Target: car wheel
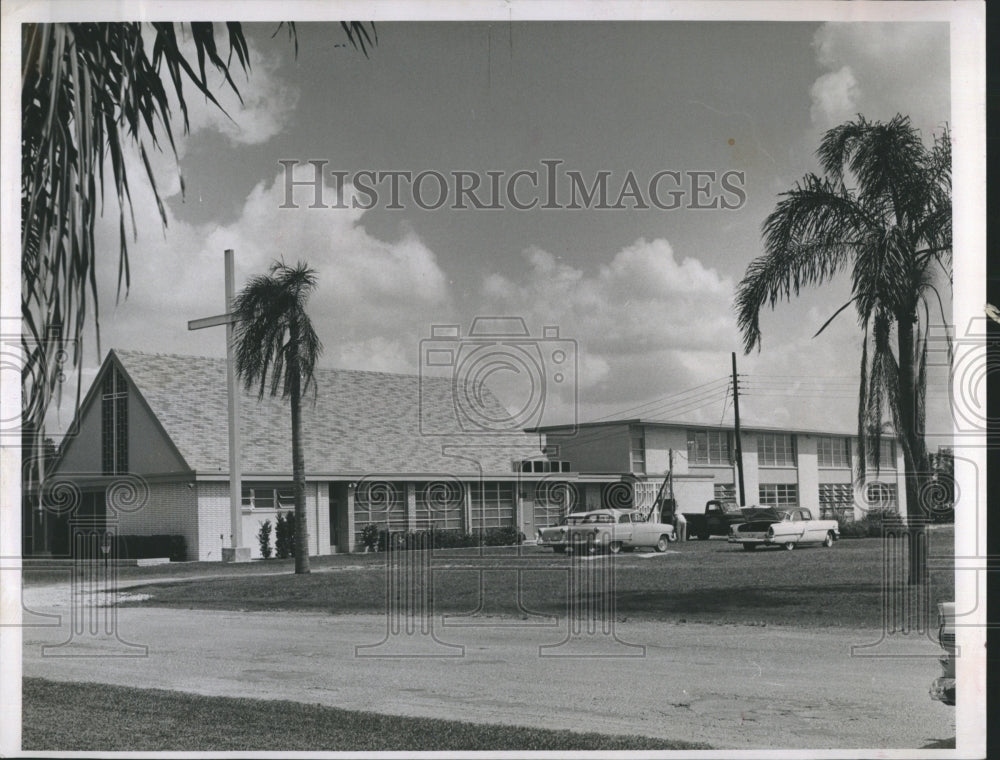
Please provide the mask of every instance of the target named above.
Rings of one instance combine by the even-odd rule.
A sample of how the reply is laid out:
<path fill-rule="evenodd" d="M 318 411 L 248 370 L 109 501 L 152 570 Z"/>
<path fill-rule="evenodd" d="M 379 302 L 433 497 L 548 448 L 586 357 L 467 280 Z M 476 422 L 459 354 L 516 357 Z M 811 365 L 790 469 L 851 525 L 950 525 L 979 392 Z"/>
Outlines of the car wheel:
<path fill-rule="evenodd" d="M 668 539 L 666 535 L 661 535 L 658 540 L 655 546 L 655 550 L 661 553 L 667 550 L 668 543 Z"/>
<path fill-rule="evenodd" d="M 756 547 L 756 544 L 752 543 L 743 543 L 742 546 L 745 551 L 754 551 Z"/>
<path fill-rule="evenodd" d="M 788 542 L 783 545 L 784 547 L 787 551 L 791 551 L 795 548 L 795 544 L 792 542 Z"/>
<path fill-rule="evenodd" d="M 823 546 L 829 548 L 833 546 L 835 539 L 834 535 L 832 531 L 827 533 L 827 534 L 823 542 Z"/>
<path fill-rule="evenodd" d="M 618 541 L 612 541 L 608 546 L 608 551 L 613 554 L 617 554 L 621 552 L 623 548 L 622 542 Z"/>

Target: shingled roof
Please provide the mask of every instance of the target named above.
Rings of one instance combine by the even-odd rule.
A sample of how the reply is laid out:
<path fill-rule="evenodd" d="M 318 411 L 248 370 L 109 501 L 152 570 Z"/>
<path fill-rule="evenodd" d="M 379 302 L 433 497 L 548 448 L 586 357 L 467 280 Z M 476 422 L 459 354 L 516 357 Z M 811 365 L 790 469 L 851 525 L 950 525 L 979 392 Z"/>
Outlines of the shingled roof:
<path fill-rule="evenodd" d="M 484 474 L 512 474 L 512 461 L 539 455 L 538 437 L 520 432 L 487 436 L 459 431 L 446 437 L 421 435 L 420 414 L 429 415 L 439 430 L 455 417 L 450 378 L 424 378 L 422 385 L 419 376 L 368 371 L 320 369 L 315 374 L 317 393 L 314 405 L 310 397 L 303 406 L 303 441 L 307 475 L 364 474 L 478 474 L 470 458 L 478 461 Z M 111 351 L 192 470 L 204 472 L 228 472 L 226 365 L 223 359 L 117 350 Z M 244 392 L 241 405 L 242 465 L 244 476 L 291 474 L 290 411 L 286 400 Z M 496 418 L 506 413 L 498 399 L 487 390 L 482 403 L 494 408 Z"/>

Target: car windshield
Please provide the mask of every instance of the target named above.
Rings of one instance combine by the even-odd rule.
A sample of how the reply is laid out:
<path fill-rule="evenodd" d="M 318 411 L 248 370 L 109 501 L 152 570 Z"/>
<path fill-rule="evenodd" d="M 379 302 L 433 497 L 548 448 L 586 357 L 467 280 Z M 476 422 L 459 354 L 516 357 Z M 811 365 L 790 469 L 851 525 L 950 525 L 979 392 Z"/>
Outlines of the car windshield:
<path fill-rule="evenodd" d="M 597 523 L 612 522 L 612 518 L 611 515 L 605 514 L 590 514 L 586 516 L 585 522 L 590 523 Z"/>
<path fill-rule="evenodd" d="M 585 520 L 585 515 L 569 515 L 564 519 L 563 524 L 572 525 L 582 524 Z"/>

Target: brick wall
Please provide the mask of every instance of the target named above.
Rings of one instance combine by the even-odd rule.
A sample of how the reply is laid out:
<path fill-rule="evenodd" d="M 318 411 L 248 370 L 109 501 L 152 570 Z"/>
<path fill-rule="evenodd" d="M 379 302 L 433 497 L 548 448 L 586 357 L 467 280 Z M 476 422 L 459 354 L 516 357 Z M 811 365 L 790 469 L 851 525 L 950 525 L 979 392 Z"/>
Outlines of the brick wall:
<path fill-rule="evenodd" d="M 183 535 L 187 543 L 188 559 L 196 559 L 198 535 L 196 513 L 197 505 L 196 492 L 193 485 L 185 482 L 167 483 L 148 483 L 148 498 L 146 504 L 135 512 L 118 514 L 118 528 L 120 535 L 141 535 L 176 534 Z"/>

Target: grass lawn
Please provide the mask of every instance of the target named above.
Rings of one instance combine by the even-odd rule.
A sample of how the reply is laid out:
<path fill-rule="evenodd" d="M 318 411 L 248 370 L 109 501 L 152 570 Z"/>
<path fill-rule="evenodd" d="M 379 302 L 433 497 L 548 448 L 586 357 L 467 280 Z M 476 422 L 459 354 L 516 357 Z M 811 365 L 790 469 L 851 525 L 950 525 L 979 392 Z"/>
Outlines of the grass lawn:
<path fill-rule="evenodd" d="M 249 563 L 225 564 L 219 561 L 176 562 L 146 567 L 122 566 L 115 569 L 118 580 L 127 581 L 168 577 L 195 577 L 209 575 L 229 575 L 236 576 L 288 572 L 293 572 L 295 559 L 273 560 L 264 561 L 256 560 Z M 376 565 L 381 567 L 382 559 L 378 554 L 341 554 L 335 555 L 311 557 L 310 562 L 314 569 L 334 567 Z M 25 567 L 22 571 L 22 583 L 27 587 L 68 581 L 71 567 L 67 564 L 59 567 Z"/>
<path fill-rule="evenodd" d="M 168 691 L 122 687 L 91 683 L 66 683 L 26 677 L 23 682 L 23 749 L 27 751 L 394 751 L 682 750 L 710 748 L 706 745 L 642 737 L 614 736 L 421 718 L 398 717 L 293 702 L 211 697 Z"/>
<path fill-rule="evenodd" d="M 883 545 L 880 539 L 841 540 L 833 548 L 761 549 L 751 553 L 717 539 L 670 545 L 674 553 L 646 557 L 625 553 L 612 559 L 616 616 L 677 622 L 730 623 L 762 625 L 881 627 L 884 589 Z M 231 573 L 221 578 L 145 586 L 129 590 L 151 595 L 150 599 L 136 604 L 190 608 L 241 610 L 292 610 L 337 613 L 383 613 L 386 608 L 387 574 L 383 555 L 350 555 L 317 561 L 310 576 L 263 575 L 258 571 Z M 566 614 L 571 559 L 534 547 L 525 547 L 519 552 L 513 548 L 485 552 L 478 558 L 471 549 L 434 552 L 433 560 L 433 601 L 436 612 L 458 614 L 522 615 L 526 612 Z M 932 562 L 928 587 L 932 617 L 937 601 L 954 599 L 954 571 L 939 559 Z M 933 558 L 953 555 L 953 528 L 945 527 L 930 531 L 930 553 Z M 418 564 L 422 556 L 411 552 L 407 560 Z M 601 592 L 589 590 L 583 595 L 590 598 Z"/>

